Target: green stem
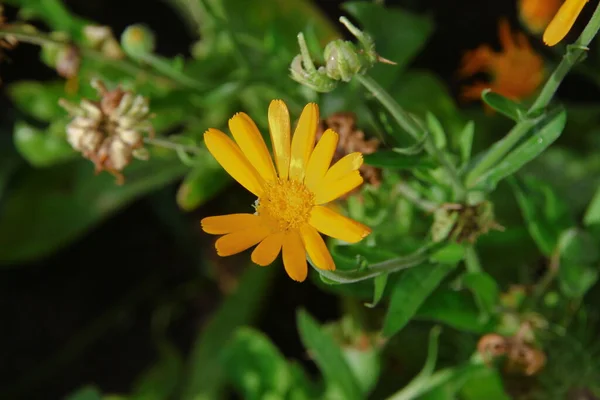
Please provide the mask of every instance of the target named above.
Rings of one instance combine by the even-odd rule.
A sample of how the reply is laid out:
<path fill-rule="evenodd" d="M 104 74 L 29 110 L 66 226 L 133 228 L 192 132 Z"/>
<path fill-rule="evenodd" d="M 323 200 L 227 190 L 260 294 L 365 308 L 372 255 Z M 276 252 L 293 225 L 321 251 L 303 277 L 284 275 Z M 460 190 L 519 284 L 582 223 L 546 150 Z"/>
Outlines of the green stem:
<path fill-rule="evenodd" d="M 357 282 L 373 278 L 385 273 L 391 273 L 417 266 L 428 260 L 434 253 L 446 245 L 445 243 L 438 243 L 426 246 L 407 256 L 390 259 L 379 263 L 371 264 L 364 268 L 358 268 L 354 270 L 338 270 L 332 271 L 322 270 L 315 268 L 324 277 L 338 283 L 344 284 Z"/>
<path fill-rule="evenodd" d="M 480 273 L 482 270 L 479 259 L 478 255 L 473 245 L 467 245 L 465 248 L 465 263 L 467 271 L 471 273 Z"/>
<path fill-rule="evenodd" d="M 377 100 L 387 109 L 398 124 L 417 141 L 426 140 L 425 149 L 431 155 L 445 168 L 454 187 L 456 201 L 462 201 L 466 196 L 466 190 L 464 185 L 459 176 L 455 166 L 451 163 L 446 154 L 435 145 L 432 135 L 408 113 L 391 97 L 387 91 L 383 88 L 372 78 L 361 74 L 356 74 L 355 79 L 359 81 L 366 89 L 370 91 Z"/>
<path fill-rule="evenodd" d="M 202 151 L 199 148 L 192 146 L 185 145 L 171 141 L 167 139 L 159 138 L 151 138 L 147 137 L 143 139 L 145 143 L 155 146 L 176 150 L 182 151 L 194 154 L 198 154 Z"/>
<path fill-rule="evenodd" d="M 78 46 L 78 49 L 83 57 L 103 63 L 109 64 L 125 73 L 136 77 L 146 73 L 149 78 L 158 82 L 167 83 L 173 86 L 188 86 L 197 89 L 206 89 L 203 85 L 175 70 L 168 65 L 170 71 L 166 72 L 164 60 L 157 68 L 157 63 L 149 63 L 157 69 L 158 74 L 152 73 L 143 69 L 136 64 L 126 59 L 118 59 L 108 58 L 101 52 L 88 47 Z M 7 27 L 0 29 L 0 38 L 11 36 L 20 42 L 43 46 L 53 45 L 58 46 L 62 46 L 73 45 L 70 42 L 53 38 L 46 34 L 39 32 L 20 29 L 18 27 Z"/>
<path fill-rule="evenodd" d="M 553 72 L 549 78 L 536 99 L 528 111 L 529 116 L 544 109 L 551 101 L 559 87 L 562 81 L 568 73 L 582 57 L 587 50 L 587 47 L 595 36 L 600 28 L 600 5 L 598 5 L 590 21 L 587 25 L 582 33 L 574 44 L 568 47 L 567 52 L 560 63 Z M 473 187 L 477 182 L 478 178 L 490 168 L 498 164 L 506 155 L 529 131 L 535 124 L 535 119 L 525 119 L 513 127 L 505 137 L 492 146 L 485 156 L 469 173 L 466 180 L 467 187 Z"/>
<path fill-rule="evenodd" d="M 424 211 L 430 213 L 432 213 L 438 209 L 439 205 L 434 202 L 428 200 L 421 197 L 419 193 L 407 184 L 403 182 L 399 182 L 395 187 L 396 192 Z"/>

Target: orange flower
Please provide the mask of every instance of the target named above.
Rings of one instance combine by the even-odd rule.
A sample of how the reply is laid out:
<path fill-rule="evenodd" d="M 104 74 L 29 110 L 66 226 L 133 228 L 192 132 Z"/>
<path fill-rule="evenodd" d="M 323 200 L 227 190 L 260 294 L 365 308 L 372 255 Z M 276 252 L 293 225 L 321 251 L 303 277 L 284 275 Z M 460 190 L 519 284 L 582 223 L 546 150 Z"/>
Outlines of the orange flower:
<path fill-rule="evenodd" d="M 229 125 L 234 140 L 219 130 L 209 129 L 204 135 L 206 147 L 227 172 L 244 187 L 258 197 L 254 207 L 255 213 L 244 213 L 207 217 L 202 220 L 202 229 L 209 234 L 222 235 L 215 243 L 217 252 L 221 257 L 236 254 L 256 245 L 250 258 L 253 262 L 262 266 L 270 265 L 282 252 L 284 268 L 294 281 L 304 281 L 307 275 L 307 255 L 318 269 L 335 270 L 335 264 L 320 233 L 352 243 L 360 241 L 372 232 L 367 226 L 346 217 L 328 207 L 331 202 L 358 187 L 364 181 L 359 172 L 363 161 L 362 154 L 358 152 L 348 154 L 330 166 L 340 136 L 331 129 L 326 130 L 315 145 L 315 139 L 319 117 L 318 105 L 311 103 L 305 106 L 293 135 L 291 133 L 289 113 L 284 101 L 274 99 L 269 106 L 268 117 L 275 164 L 258 129 L 250 117 L 242 112 L 230 118 Z"/>
<path fill-rule="evenodd" d="M 533 33 L 538 34 L 542 32 L 546 28 L 561 6 L 562 0 L 519 0 L 519 16 L 524 25 Z"/>
<path fill-rule="evenodd" d="M 489 89 L 506 97 L 516 101 L 527 97 L 534 93 L 544 79 L 544 67 L 542 58 L 534 52 L 524 34 L 520 33 L 513 35 L 510 30 L 510 26 L 506 20 L 502 19 L 499 23 L 499 37 L 502 50 L 498 52 L 494 51 L 487 45 L 483 45 L 474 50 L 468 52 L 464 55 L 459 73 L 460 77 L 469 77 L 479 73 L 490 74 L 490 82 L 479 81 L 463 87 L 461 97 L 467 100 L 475 100 L 480 99 L 482 90 Z"/>
<path fill-rule="evenodd" d="M 588 0 L 566 0 L 552 20 L 544 32 L 543 39 L 544 43 L 549 46 L 554 46 L 562 40 L 570 30 Z"/>

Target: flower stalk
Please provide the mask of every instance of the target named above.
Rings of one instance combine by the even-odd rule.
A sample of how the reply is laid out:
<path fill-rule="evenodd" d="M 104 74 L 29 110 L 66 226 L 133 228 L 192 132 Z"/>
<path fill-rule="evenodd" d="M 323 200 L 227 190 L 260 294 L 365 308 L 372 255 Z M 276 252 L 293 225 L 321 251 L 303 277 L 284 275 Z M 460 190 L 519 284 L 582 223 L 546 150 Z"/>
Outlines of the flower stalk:
<path fill-rule="evenodd" d="M 508 153 L 530 130 L 535 124 L 536 120 L 535 115 L 544 110 L 552 100 L 562 81 L 568 73 L 582 58 L 588 49 L 588 46 L 600 29 L 600 5 L 598 5 L 589 22 L 579 37 L 574 44 L 567 47 L 567 52 L 560 63 L 553 72 L 547 81 L 536 99 L 528 111 L 528 117 L 514 126 L 505 137 L 496 143 L 473 169 L 468 174 L 466 180 L 466 186 L 471 187 L 477 182 L 478 178 L 482 175 L 490 168 L 498 164 Z"/>

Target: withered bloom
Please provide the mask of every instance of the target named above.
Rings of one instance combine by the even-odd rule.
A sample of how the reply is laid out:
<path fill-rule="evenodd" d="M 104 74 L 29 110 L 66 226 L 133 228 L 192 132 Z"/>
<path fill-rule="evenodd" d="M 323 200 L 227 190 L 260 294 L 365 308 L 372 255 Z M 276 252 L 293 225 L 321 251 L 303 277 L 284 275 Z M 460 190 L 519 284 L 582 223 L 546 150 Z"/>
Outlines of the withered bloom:
<path fill-rule="evenodd" d="M 61 98 L 59 104 L 69 112 L 74 118 L 67 126 L 67 139 L 72 147 L 94 163 L 97 173 L 105 169 L 117 177 L 117 183 L 121 184 L 125 181 L 121 172 L 131 161 L 133 157 L 140 159 L 147 159 L 147 153 L 143 146 L 143 137 L 145 133 L 153 137 L 153 129 L 151 124 L 148 100 L 144 97 L 118 88 L 109 91 L 100 80 L 94 80 L 91 84 L 97 90 L 100 97 L 100 101 L 93 101 L 86 99 L 81 100 L 80 105 L 74 105 Z"/>
<path fill-rule="evenodd" d="M 506 356 L 505 367 L 506 372 L 522 374 L 529 376 L 534 375 L 542 369 L 546 362 L 546 356 L 543 351 L 533 346 L 528 337 L 532 334 L 530 324 L 524 322 L 518 332 L 512 336 L 504 336 L 492 333 L 482 336 L 479 341 L 477 347 L 478 351 L 486 363 L 490 363 L 494 357 Z"/>
<path fill-rule="evenodd" d="M 380 144 L 379 140 L 375 138 L 365 139 L 365 133 L 356 127 L 356 115 L 351 112 L 337 112 L 324 119 L 321 120 L 318 126 L 316 137 L 318 141 L 327 129 L 331 129 L 339 133 L 339 139 L 332 162 L 336 162 L 348 154 L 355 152 L 360 152 L 364 154 L 370 154 L 376 152 Z M 381 169 L 369 165 L 363 164 L 359 170 L 365 182 L 376 187 L 380 185 L 381 181 Z M 357 191 L 358 188 L 344 196 L 345 197 Z"/>

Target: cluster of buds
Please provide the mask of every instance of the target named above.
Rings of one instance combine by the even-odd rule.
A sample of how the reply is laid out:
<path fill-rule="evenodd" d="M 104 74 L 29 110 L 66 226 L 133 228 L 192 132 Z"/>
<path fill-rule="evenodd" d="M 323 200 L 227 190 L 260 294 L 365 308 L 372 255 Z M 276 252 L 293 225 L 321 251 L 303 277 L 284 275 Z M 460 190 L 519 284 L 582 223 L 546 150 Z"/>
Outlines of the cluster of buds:
<path fill-rule="evenodd" d="M 532 345 L 532 328 L 530 324 L 524 323 L 516 334 L 512 336 L 504 336 L 497 334 L 488 334 L 480 338 L 477 347 L 479 353 L 485 362 L 489 364 L 494 358 L 501 357 L 506 357 L 505 370 L 511 373 L 518 373 L 530 376 L 535 374 L 543 368 L 546 362 L 546 356 L 544 352 Z"/>
<path fill-rule="evenodd" d="M 466 241 L 470 243 L 474 243 L 478 237 L 489 232 L 491 229 L 502 231 L 504 228 L 495 221 L 493 205 L 491 202 L 486 201 L 473 205 L 469 205 L 453 203 L 444 204 L 434 212 L 434 222 L 431 229 L 432 238 L 436 243 L 448 239 L 459 243 Z"/>
<path fill-rule="evenodd" d="M 375 138 L 365 139 L 365 133 L 356 127 L 356 115 L 351 112 L 339 112 L 331 115 L 325 119 L 321 120 L 316 135 L 317 141 L 327 129 L 331 129 L 338 133 L 339 137 L 337 147 L 332 162 L 334 163 L 342 158 L 346 155 L 355 152 L 360 152 L 363 154 L 370 154 L 376 152 L 380 144 L 379 140 Z M 360 167 L 360 172 L 365 182 L 376 187 L 380 186 L 381 180 L 381 169 L 365 164 Z M 345 197 L 352 193 L 348 193 Z"/>
<path fill-rule="evenodd" d="M 344 17 L 340 17 L 340 21 L 358 39 L 358 46 L 351 42 L 339 39 L 331 42 L 325 47 L 323 56 L 325 64 L 317 69 L 311 56 L 303 34 L 299 33 L 298 38 L 300 53 L 293 60 L 290 67 L 291 77 L 298 82 L 318 92 L 329 92 L 336 88 L 339 81 L 349 82 L 357 74 L 362 74 L 379 62 L 394 64 L 394 63 L 379 56 L 375 51 L 375 45 L 373 39 L 367 34 L 356 27 Z"/>
<path fill-rule="evenodd" d="M 148 152 L 143 146 L 144 132 L 153 137 L 153 130 L 150 120 L 149 102 L 147 98 L 119 88 L 108 90 L 100 80 L 94 80 L 90 83 L 97 90 L 100 97 L 100 101 L 93 101 L 86 99 L 81 100 L 80 105 L 74 105 L 61 98 L 59 104 L 75 118 L 67 125 L 67 139 L 72 147 L 94 163 L 97 174 L 104 169 L 116 176 L 118 185 L 125 181 L 121 172 L 131 161 L 133 157 L 144 160 L 148 159 Z"/>

